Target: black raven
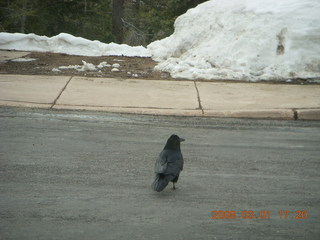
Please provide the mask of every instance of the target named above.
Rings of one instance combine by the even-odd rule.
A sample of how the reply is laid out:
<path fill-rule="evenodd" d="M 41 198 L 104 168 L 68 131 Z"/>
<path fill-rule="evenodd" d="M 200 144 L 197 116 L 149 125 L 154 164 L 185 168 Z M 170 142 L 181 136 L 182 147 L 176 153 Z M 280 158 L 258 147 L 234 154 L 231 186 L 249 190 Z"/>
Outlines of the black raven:
<path fill-rule="evenodd" d="M 181 155 L 180 143 L 185 140 L 181 138 L 176 135 L 171 135 L 166 144 L 164 148 L 161 152 L 156 160 L 154 169 L 155 175 L 155 179 L 151 186 L 152 186 L 152 189 L 158 192 L 162 191 L 166 187 L 170 181 L 173 182 L 173 191 L 175 188 L 175 184 L 178 180 L 180 172 L 183 170 L 183 162 L 184 164 L 182 153 Z"/>

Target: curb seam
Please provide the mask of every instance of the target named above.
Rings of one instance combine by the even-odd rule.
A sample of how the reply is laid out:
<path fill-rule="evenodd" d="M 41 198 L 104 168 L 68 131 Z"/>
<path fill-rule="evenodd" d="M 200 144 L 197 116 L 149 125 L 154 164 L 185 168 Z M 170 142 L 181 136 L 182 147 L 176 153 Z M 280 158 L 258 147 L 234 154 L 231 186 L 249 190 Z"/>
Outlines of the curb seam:
<path fill-rule="evenodd" d="M 294 108 L 292 109 L 293 113 L 293 120 L 300 120 L 298 118 L 298 114 L 297 109 Z"/>
<path fill-rule="evenodd" d="M 62 94 L 63 93 L 70 82 L 72 80 L 73 76 L 71 76 L 65 85 L 60 92 L 56 99 L 55 99 L 50 107 L 51 110 L 56 104 L 56 103 Z"/>
<path fill-rule="evenodd" d="M 200 109 L 202 113 L 202 115 L 204 115 L 204 111 L 202 106 L 201 101 L 199 90 L 197 86 L 196 81 L 194 81 L 194 83 L 197 94 L 198 103 L 199 105 L 197 109 Z"/>

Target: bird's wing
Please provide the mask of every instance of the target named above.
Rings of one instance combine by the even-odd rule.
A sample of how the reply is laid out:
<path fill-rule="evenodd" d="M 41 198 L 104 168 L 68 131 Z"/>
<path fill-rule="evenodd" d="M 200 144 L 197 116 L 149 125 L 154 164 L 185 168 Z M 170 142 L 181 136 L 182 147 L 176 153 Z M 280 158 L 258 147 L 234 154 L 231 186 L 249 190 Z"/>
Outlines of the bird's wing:
<path fill-rule="evenodd" d="M 165 174 L 177 176 L 179 174 L 183 167 L 183 159 L 182 155 L 180 151 L 170 151 L 168 154 L 167 163 L 167 167 L 165 173 Z"/>
<path fill-rule="evenodd" d="M 180 151 L 168 150 L 163 150 L 160 154 L 156 160 L 154 171 L 158 174 L 170 175 L 174 175 L 174 176 L 178 175 L 183 168 L 183 159 L 182 155 Z"/>
<path fill-rule="evenodd" d="M 168 155 L 166 151 L 164 149 L 157 158 L 155 163 L 154 172 L 160 174 L 165 174 L 165 173 L 167 169 L 168 159 Z"/>

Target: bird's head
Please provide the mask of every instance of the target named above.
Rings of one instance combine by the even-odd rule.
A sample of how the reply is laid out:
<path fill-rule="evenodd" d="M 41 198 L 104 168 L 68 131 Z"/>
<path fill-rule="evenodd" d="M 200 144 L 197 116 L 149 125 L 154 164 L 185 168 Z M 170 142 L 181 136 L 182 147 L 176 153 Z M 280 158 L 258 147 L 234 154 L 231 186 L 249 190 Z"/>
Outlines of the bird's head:
<path fill-rule="evenodd" d="M 169 149 L 180 150 L 180 143 L 184 141 L 185 141 L 185 139 L 181 138 L 178 136 L 174 134 L 172 135 L 171 135 L 167 141 L 166 146 L 165 144 L 165 149 Z"/>

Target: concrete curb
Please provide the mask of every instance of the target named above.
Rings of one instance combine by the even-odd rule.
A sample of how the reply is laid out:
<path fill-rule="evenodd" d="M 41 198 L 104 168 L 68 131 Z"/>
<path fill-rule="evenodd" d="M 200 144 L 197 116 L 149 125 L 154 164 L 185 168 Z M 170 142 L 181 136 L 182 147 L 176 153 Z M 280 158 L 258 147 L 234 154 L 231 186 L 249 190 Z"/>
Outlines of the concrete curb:
<path fill-rule="evenodd" d="M 320 109 L 298 109 L 296 110 L 297 116 L 297 120 L 320 120 Z"/>
<path fill-rule="evenodd" d="M 292 109 L 253 109 L 251 110 L 223 110 L 225 111 L 204 110 L 204 116 L 213 117 L 237 118 L 261 119 L 276 119 L 287 120 L 291 120 L 295 119 L 294 117 L 294 113 Z"/>
<path fill-rule="evenodd" d="M 123 113 L 138 114 L 153 115 L 174 116 L 199 116 L 197 117 L 203 116 L 202 112 L 201 110 L 191 109 L 172 109 L 150 108 L 128 107 L 115 107 L 109 106 L 111 107 L 101 106 L 88 106 L 66 105 L 62 105 L 58 104 L 53 107 L 53 109 L 74 110 L 80 110 L 99 111 L 103 111 L 115 113 Z"/>
<path fill-rule="evenodd" d="M 39 103 L 28 102 L 18 101 L 6 101 L 0 100 L 0 108 L 1 106 L 16 107 L 35 108 L 39 108 L 50 109 L 52 105 L 53 104 Z"/>
<path fill-rule="evenodd" d="M 148 115 L 176 116 L 202 117 L 225 118 L 232 118 L 255 119 L 285 120 L 299 120 L 320 121 L 320 109 L 272 109 L 240 110 L 234 110 L 232 111 L 228 110 L 224 111 L 204 110 L 203 114 L 202 111 L 198 109 L 158 109 L 154 108 L 124 107 L 118 107 L 92 106 L 66 105 L 61 105 L 57 104 L 52 107 L 52 104 L 40 103 L 23 102 L 5 101 L 0 101 L 0 106 L 18 107 L 37 108 L 49 109 L 64 110 L 78 110 L 97 111 L 117 113 L 143 114 Z"/>
<path fill-rule="evenodd" d="M 113 79 L 61 76 L 50 76 L 10 75 L 0 74 L 0 106 L 8 106 L 36 108 L 82 110 L 103 111 L 121 113 L 181 116 L 263 119 L 294 120 L 320 120 L 320 86 L 307 86 L 276 84 L 235 83 L 217 82 L 179 81 L 128 79 Z"/>

